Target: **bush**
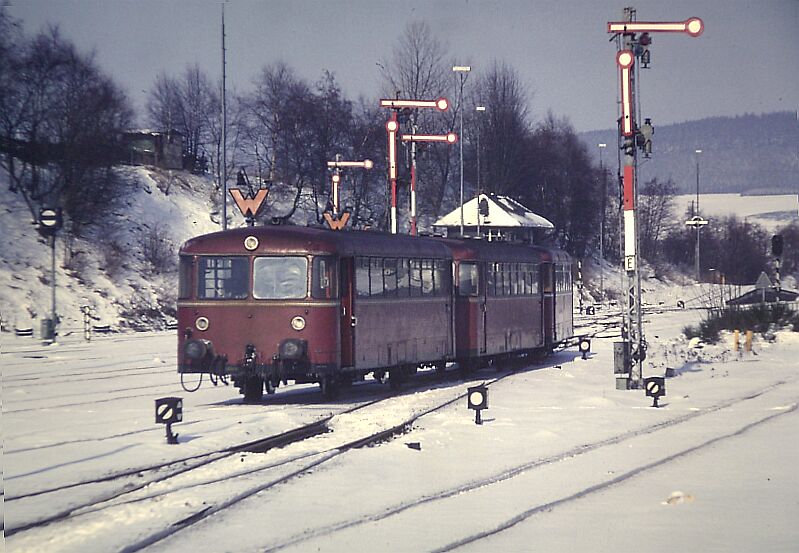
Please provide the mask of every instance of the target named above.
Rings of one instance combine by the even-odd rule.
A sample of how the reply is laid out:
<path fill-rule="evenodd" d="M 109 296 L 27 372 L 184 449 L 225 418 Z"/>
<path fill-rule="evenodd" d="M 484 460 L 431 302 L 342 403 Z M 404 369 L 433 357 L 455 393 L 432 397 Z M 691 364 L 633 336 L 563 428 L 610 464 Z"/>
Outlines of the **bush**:
<path fill-rule="evenodd" d="M 722 330 L 732 331 L 737 330 L 743 331 L 751 330 L 762 335 L 766 338 L 773 337 L 774 330 L 782 328 L 788 328 L 799 333 L 799 314 L 791 305 L 783 303 L 775 304 L 760 304 L 747 308 L 734 307 L 711 312 L 711 314 L 696 327 L 687 326 L 682 331 L 687 338 L 699 337 L 707 343 L 714 343 L 718 342 Z"/>

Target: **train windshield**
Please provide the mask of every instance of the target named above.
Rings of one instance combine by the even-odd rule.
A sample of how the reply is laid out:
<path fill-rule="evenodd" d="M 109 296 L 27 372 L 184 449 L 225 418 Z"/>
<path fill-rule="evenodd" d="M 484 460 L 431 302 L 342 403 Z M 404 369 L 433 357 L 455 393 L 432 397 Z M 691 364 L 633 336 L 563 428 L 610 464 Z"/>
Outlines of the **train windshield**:
<path fill-rule="evenodd" d="M 304 299 L 307 295 L 308 260 L 304 257 L 290 256 L 286 257 L 259 257 L 254 260 L 253 271 L 253 297 L 257 299 Z"/>
<path fill-rule="evenodd" d="M 246 298 L 248 294 L 248 283 L 249 259 L 245 257 L 208 256 L 199 258 L 198 283 L 198 297 L 202 299 L 239 299 Z"/>

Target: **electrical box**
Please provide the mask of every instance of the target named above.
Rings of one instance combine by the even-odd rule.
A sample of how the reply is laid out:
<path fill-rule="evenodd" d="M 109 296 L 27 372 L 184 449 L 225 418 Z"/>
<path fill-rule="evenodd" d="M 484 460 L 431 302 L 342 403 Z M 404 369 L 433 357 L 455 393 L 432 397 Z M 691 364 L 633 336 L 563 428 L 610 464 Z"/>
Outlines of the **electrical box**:
<path fill-rule="evenodd" d="M 630 357 L 631 343 L 627 341 L 622 341 L 620 342 L 614 342 L 614 374 L 629 374 L 631 366 Z"/>

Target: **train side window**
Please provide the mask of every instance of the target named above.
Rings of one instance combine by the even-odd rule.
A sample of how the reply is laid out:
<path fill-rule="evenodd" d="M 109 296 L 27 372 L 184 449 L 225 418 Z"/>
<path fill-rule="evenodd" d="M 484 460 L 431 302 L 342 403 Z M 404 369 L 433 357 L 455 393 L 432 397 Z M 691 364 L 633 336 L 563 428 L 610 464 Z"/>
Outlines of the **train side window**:
<path fill-rule="evenodd" d="M 422 293 L 421 261 L 418 259 L 409 259 L 409 267 L 410 293 L 411 297 L 420 297 Z"/>
<path fill-rule="evenodd" d="M 421 262 L 421 273 L 422 295 L 425 296 L 432 296 L 435 292 L 433 264 L 433 260 L 427 259 L 423 259 Z"/>
<path fill-rule="evenodd" d="M 370 258 L 370 268 L 369 272 L 370 278 L 370 297 L 382 297 L 384 292 L 383 287 L 383 275 L 382 258 Z"/>
<path fill-rule="evenodd" d="M 495 295 L 495 281 L 496 279 L 495 264 L 489 262 L 486 267 L 486 281 L 487 295 L 491 296 Z"/>
<path fill-rule="evenodd" d="M 192 257 L 183 255 L 179 259 L 179 292 L 178 299 L 185 299 L 191 297 L 193 269 L 193 262 Z"/>
<path fill-rule="evenodd" d="M 328 299 L 337 297 L 336 285 L 337 281 L 336 275 L 337 275 L 335 258 L 329 257 L 314 257 L 312 264 L 312 297 L 322 299 Z"/>
<path fill-rule="evenodd" d="M 510 264 L 502 263 L 503 287 L 503 295 L 507 296 L 511 295 L 512 291 L 511 286 L 511 275 Z"/>
<path fill-rule="evenodd" d="M 199 259 L 199 270 L 198 297 L 202 299 L 239 299 L 246 298 L 248 294 L 249 258 L 241 257 L 206 256 Z"/>
<path fill-rule="evenodd" d="M 408 259 L 397 259 L 397 293 L 399 297 L 404 298 L 409 297 L 410 293 L 409 260 Z"/>
<path fill-rule="evenodd" d="M 369 259 L 361 257 L 356 259 L 355 280 L 356 278 L 356 291 L 357 297 L 362 298 L 369 297 L 370 293 L 369 263 Z"/>
<path fill-rule="evenodd" d="M 257 299 L 304 299 L 307 295 L 308 261 L 306 257 L 292 256 L 285 257 L 259 257 L 255 259 L 253 267 L 253 296 Z"/>
<path fill-rule="evenodd" d="M 442 296 L 449 295 L 451 287 L 452 274 L 450 264 L 442 260 L 434 260 L 434 274 L 436 295 Z"/>
<path fill-rule="evenodd" d="M 476 263 L 460 263 L 458 270 L 458 296 L 475 296 L 479 294 L 478 267 Z"/>
<path fill-rule="evenodd" d="M 393 298 L 397 296 L 397 260 L 393 258 L 383 258 L 383 268 L 384 296 L 387 297 Z"/>

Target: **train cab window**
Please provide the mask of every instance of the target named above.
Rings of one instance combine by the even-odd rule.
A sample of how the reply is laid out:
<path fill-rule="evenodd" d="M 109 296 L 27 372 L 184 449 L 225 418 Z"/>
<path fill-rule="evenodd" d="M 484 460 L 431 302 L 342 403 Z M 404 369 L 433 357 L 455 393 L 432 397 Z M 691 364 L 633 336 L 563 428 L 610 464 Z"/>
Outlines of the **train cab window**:
<path fill-rule="evenodd" d="M 293 256 L 285 257 L 259 257 L 255 259 L 253 270 L 253 296 L 257 299 L 304 299 L 307 294 L 307 283 L 308 261 L 305 257 Z"/>
<path fill-rule="evenodd" d="M 178 295 L 179 299 L 185 299 L 191 297 L 192 283 L 192 274 L 193 264 L 191 256 L 180 256 L 179 261 L 179 293 Z"/>
<path fill-rule="evenodd" d="M 369 271 L 370 259 L 361 257 L 356 259 L 355 277 L 356 283 L 356 289 L 357 297 L 364 298 L 369 297 L 370 293 L 370 284 Z"/>
<path fill-rule="evenodd" d="M 458 270 L 458 296 L 477 296 L 479 293 L 478 267 L 476 263 L 460 263 Z"/>
<path fill-rule="evenodd" d="M 245 257 L 233 257 L 207 256 L 199 258 L 199 270 L 198 297 L 202 299 L 239 299 L 246 298 L 248 294 L 248 283 L 249 259 Z"/>
<path fill-rule="evenodd" d="M 314 257 L 312 263 L 312 288 L 311 286 L 312 297 L 320 299 L 329 299 L 338 297 L 336 288 L 337 280 L 337 272 L 335 259 L 331 257 Z"/>

